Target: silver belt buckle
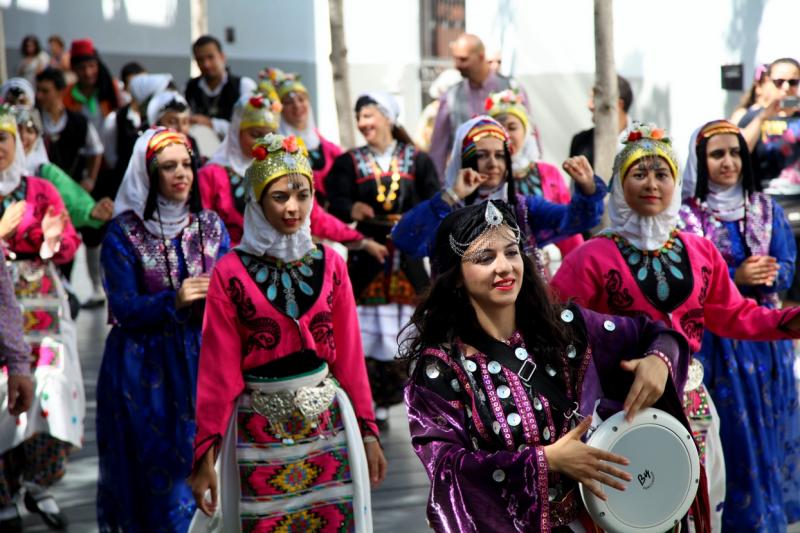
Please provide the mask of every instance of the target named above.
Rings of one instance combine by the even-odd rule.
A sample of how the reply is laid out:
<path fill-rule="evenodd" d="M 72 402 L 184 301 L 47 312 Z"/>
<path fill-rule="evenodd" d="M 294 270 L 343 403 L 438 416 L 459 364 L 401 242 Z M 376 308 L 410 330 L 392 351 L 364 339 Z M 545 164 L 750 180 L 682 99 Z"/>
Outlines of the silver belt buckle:
<path fill-rule="evenodd" d="M 532 377 L 537 367 L 537 365 L 529 359 L 526 359 L 520 368 L 517 372 L 517 374 L 521 379 L 527 383 Z M 527 364 L 528 368 L 525 368 Z"/>

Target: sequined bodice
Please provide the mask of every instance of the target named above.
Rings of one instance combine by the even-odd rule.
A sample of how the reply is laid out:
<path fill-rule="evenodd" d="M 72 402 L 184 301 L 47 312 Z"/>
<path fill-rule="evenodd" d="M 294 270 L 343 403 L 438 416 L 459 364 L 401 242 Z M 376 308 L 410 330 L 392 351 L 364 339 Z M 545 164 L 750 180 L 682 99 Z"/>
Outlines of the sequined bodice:
<path fill-rule="evenodd" d="M 153 294 L 166 290 L 175 290 L 180 287 L 181 281 L 185 276 L 197 276 L 205 273 L 210 274 L 215 263 L 221 240 L 221 223 L 216 215 L 207 211 L 192 216 L 192 220 L 179 236 L 169 241 L 165 241 L 147 231 L 140 218 L 131 212 L 120 215 L 119 224 L 130 241 L 142 270 L 142 280 L 145 292 Z M 180 268 L 185 262 L 185 269 Z"/>

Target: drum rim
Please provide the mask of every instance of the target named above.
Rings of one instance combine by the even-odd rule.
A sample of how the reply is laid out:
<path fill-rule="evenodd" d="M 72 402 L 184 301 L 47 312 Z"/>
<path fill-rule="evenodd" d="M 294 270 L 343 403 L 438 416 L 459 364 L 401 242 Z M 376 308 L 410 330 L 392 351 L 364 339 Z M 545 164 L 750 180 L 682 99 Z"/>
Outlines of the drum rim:
<path fill-rule="evenodd" d="M 631 429 L 641 425 L 659 425 L 681 437 L 681 441 L 688 453 L 691 471 L 691 478 L 695 478 L 694 488 L 688 492 L 685 498 L 672 514 L 659 523 L 649 527 L 632 527 L 618 520 L 606 501 L 601 500 L 579 483 L 579 490 L 583 503 L 593 520 L 606 531 L 614 532 L 656 533 L 665 531 L 664 527 L 671 527 L 685 515 L 694 500 L 699 486 L 700 464 L 697 448 L 690 432 L 673 416 L 662 410 L 654 408 L 648 408 L 637 413 L 631 422 L 626 421 L 624 412 L 620 411 L 600 424 L 587 440 L 586 444 L 596 446 L 603 444 L 602 449 L 607 449 Z M 619 429 L 615 433 L 610 429 L 615 426 Z M 605 516 L 597 516 L 602 512 Z M 657 421 L 652 418 L 655 414 Z"/>

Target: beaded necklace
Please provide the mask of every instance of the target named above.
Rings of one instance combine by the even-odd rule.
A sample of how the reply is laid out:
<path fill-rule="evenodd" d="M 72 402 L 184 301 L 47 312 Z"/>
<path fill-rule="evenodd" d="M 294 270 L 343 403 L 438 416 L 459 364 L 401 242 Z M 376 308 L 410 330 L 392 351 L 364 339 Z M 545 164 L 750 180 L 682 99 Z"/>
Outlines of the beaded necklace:
<path fill-rule="evenodd" d="M 388 195 L 386 186 L 381 178 L 383 173 L 374 157 L 371 157 L 370 165 L 377 185 L 378 191 L 376 198 L 378 202 L 383 204 L 384 210 L 391 211 L 394 202 L 397 198 L 397 193 L 400 187 L 400 182 L 401 176 L 399 170 L 398 155 L 396 150 L 390 163 L 391 179 Z"/>
<path fill-rule="evenodd" d="M 638 282 L 646 282 L 652 273 L 656 281 L 656 297 L 662 303 L 667 301 L 670 296 L 670 285 L 668 281 L 667 274 L 671 275 L 675 280 L 683 281 L 685 276 L 678 266 L 683 264 L 682 253 L 684 249 L 684 245 L 681 240 L 677 238 L 679 232 L 677 228 L 672 231 L 668 240 L 658 250 L 641 250 L 633 245 L 626 239 L 616 234 L 604 234 L 603 236 L 613 240 L 628 264 L 634 272 Z"/>
<path fill-rule="evenodd" d="M 323 251 L 318 248 L 314 248 L 301 258 L 295 261 L 286 262 L 276 259 L 259 258 L 237 250 L 243 265 L 270 302 L 277 309 L 291 318 L 296 319 L 314 303 L 321 287 L 322 275 L 323 268 L 318 268 L 324 256 Z M 299 293 L 294 290 L 299 288 Z"/>

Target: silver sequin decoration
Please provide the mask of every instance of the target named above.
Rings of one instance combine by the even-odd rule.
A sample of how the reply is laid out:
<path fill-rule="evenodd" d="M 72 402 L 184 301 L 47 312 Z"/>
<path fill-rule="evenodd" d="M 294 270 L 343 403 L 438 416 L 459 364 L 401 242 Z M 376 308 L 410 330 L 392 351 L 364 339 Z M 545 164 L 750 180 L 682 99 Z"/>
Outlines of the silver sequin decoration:
<path fill-rule="evenodd" d="M 520 424 L 521 422 L 521 418 L 519 414 L 515 413 L 510 413 L 507 417 L 507 421 L 510 426 L 516 426 Z"/>
<path fill-rule="evenodd" d="M 466 369 L 471 372 L 475 372 L 477 369 L 477 365 L 474 361 L 470 360 L 466 360 L 465 365 Z"/>
<path fill-rule="evenodd" d="M 473 446 L 475 450 L 479 449 L 479 445 L 478 441 L 476 437 L 472 437 L 471 439 Z"/>
<path fill-rule="evenodd" d="M 478 397 L 482 403 L 486 401 L 486 396 L 483 390 L 478 390 Z"/>
<path fill-rule="evenodd" d="M 549 365 L 548 364 L 545 368 L 545 369 L 549 376 L 554 377 L 555 377 L 557 373 L 556 370 Z"/>
<path fill-rule="evenodd" d="M 533 405 L 535 409 L 541 411 L 543 407 L 542 403 L 539 398 L 534 398 L 533 401 Z"/>
<path fill-rule="evenodd" d="M 567 348 L 566 353 L 567 357 L 571 359 L 574 359 L 577 355 L 577 350 L 575 346 L 570 344 Z"/>
<path fill-rule="evenodd" d="M 451 387 L 455 392 L 459 392 L 461 389 L 460 385 L 457 379 L 453 378 L 450 383 Z"/>
<path fill-rule="evenodd" d="M 431 379 L 435 379 L 439 377 L 440 376 L 440 372 L 438 366 L 435 364 L 428 364 L 425 369 L 427 377 Z"/>
<path fill-rule="evenodd" d="M 572 311 L 568 309 L 566 309 L 561 312 L 560 316 L 563 321 L 567 323 L 571 323 L 574 319 L 574 315 Z"/>
<path fill-rule="evenodd" d="M 499 434 L 501 429 L 501 426 L 499 422 L 498 421 L 494 421 L 492 424 L 492 430 L 493 430 L 495 434 Z"/>
<path fill-rule="evenodd" d="M 552 502 L 556 499 L 558 493 L 557 489 L 553 488 L 549 488 L 548 491 L 548 499 L 551 503 Z"/>
<path fill-rule="evenodd" d="M 520 347 L 517 347 L 514 352 L 516 357 L 516 358 L 522 361 L 526 360 L 528 357 L 528 353 L 524 348 Z"/>
<path fill-rule="evenodd" d="M 549 441 L 551 436 L 549 428 L 545 427 L 543 431 L 542 432 L 542 436 L 545 441 Z"/>
<path fill-rule="evenodd" d="M 613 332 L 616 328 L 616 324 L 613 321 L 609 320 L 605 320 L 603 324 L 604 329 L 609 332 Z"/>
<path fill-rule="evenodd" d="M 518 449 L 519 452 L 525 451 L 529 447 L 525 444 L 523 444 L 519 446 Z"/>
<path fill-rule="evenodd" d="M 497 394 L 501 399 L 505 399 L 510 397 L 511 393 L 511 391 L 509 387 L 505 385 L 502 385 L 497 388 Z"/>
<path fill-rule="evenodd" d="M 489 372 L 493 374 L 499 374 L 502 368 L 500 364 L 501 363 L 499 363 L 495 361 L 492 361 L 488 363 L 487 367 Z"/>
<path fill-rule="evenodd" d="M 492 476 L 494 480 L 495 481 L 499 483 L 504 481 L 506 476 L 504 471 L 499 469 L 498 469 L 493 472 Z"/>

